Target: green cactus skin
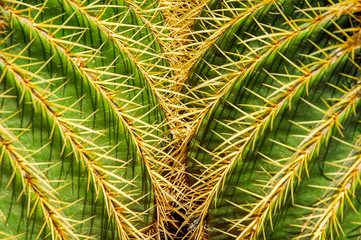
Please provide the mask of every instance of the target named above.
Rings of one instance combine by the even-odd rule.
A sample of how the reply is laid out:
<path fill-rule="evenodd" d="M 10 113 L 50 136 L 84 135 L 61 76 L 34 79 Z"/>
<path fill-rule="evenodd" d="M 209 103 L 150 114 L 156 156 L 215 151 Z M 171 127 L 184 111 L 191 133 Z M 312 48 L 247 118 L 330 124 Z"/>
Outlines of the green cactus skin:
<path fill-rule="evenodd" d="M 361 239 L 361 193 L 360 182 L 361 154 L 361 26 L 361 2 L 354 0 L 337 1 L 255 0 L 166 0 L 118 0 L 102 1 L 50 0 L 2 0 L 0 7 L 0 239 L 210 239 Z"/>
<path fill-rule="evenodd" d="M 358 178 L 360 129 L 359 125 L 360 82 L 358 78 L 360 73 L 359 30 L 357 16 L 360 5 L 347 2 L 316 7 L 310 7 L 303 11 L 291 1 L 280 1 L 260 5 L 242 17 L 216 41 L 214 47 L 208 49 L 190 74 L 190 85 L 195 86 L 192 94 L 198 95 L 201 100 L 205 99 L 210 106 L 190 144 L 188 155 L 189 172 L 193 173 L 192 181 L 196 192 L 208 187 L 208 196 L 195 215 L 203 220 L 195 230 L 206 228 L 209 239 L 334 239 L 355 238 L 360 235 L 359 228 Z M 282 17 L 274 18 L 268 16 L 278 10 Z M 238 44 L 231 45 L 232 40 L 232 36 L 239 39 Z M 214 83 L 200 88 L 202 81 Z M 317 5 L 318 1 L 309 1 Z"/>
<path fill-rule="evenodd" d="M 0 222 L 0 238 L 32 239 L 45 238 L 50 234 L 53 239 L 87 239 L 93 237 L 100 239 L 125 239 L 130 238 L 143 239 L 154 218 L 154 193 L 148 166 L 143 159 L 143 144 L 154 145 L 166 132 L 165 118 L 151 87 L 145 68 L 140 68 L 132 58 L 155 64 L 153 55 L 162 51 L 149 29 L 124 1 L 87 3 L 81 6 L 71 1 L 48 1 L 41 3 L 29 1 L 11 5 L 1 10 L 8 25 L 1 46 L 1 154 L 1 196 L 0 207 L 2 215 L 7 220 Z M 158 58 L 158 70 L 165 66 L 164 59 Z M 138 54 L 130 53 L 130 48 Z M 137 43 L 136 47 L 127 46 Z M 143 50 L 148 54 L 140 54 Z"/>

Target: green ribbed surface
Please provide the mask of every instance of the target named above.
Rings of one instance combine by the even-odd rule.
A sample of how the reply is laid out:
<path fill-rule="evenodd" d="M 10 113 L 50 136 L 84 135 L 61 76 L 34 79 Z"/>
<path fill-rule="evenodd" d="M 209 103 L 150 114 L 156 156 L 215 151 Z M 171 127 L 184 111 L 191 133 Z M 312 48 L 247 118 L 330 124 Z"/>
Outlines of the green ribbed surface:
<path fill-rule="evenodd" d="M 361 3 L 357 1 L 236 0 L 206 1 L 125 0 L 97 1 L 54 0 L 0 1 L 0 239 L 207 239 L 361 239 L 360 229 L 361 105 L 361 34 L 360 21 Z"/>
<path fill-rule="evenodd" d="M 0 62 L 1 73 L 0 130 L 1 147 L 0 194 L 0 216 L 7 220 L 0 222 L 0 238 L 16 236 L 20 239 L 52 238 L 57 239 L 111 239 L 142 238 L 153 222 L 154 206 L 154 195 L 148 167 L 143 159 L 143 144 L 155 145 L 166 131 L 165 118 L 153 91 L 146 64 L 159 64 L 158 73 L 167 65 L 164 59 L 153 57 L 162 52 L 154 34 L 128 4 L 123 1 L 88 2 L 82 5 L 76 2 L 51 0 L 46 2 L 34 1 L 10 4 L 2 10 L 8 24 L 7 33 L 2 35 Z"/>
<path fill-rule="evenodd" d="M 227 84 L 236 78 L 264 53 L 272 47 L 272 44 L 288 35 L 292 30 L 292 26 L 286 23 L 285 19 L 282 14 L 288 18 L 297 21 L 304 22 L 307 18 L 305 14 L 299 11 L 295 11 L 296 7 L 301 9 L 310 7 L 304 1 L 288 0 L 282 0 L 277 3 L 266 1 L 254 2 L 250 7 L 245 3 L 231 2 L 230 4 L 236 5 L 237 3 L 241 5 L 234 8 L 238 11 L 232 15 L 228 14 L 221 14 L 225 19 L 229 18 L 228 22 L 223 23 L 218 31 L 221 32 L 213 45 L 209 47 L 196 63 L 191 70 L 187 84 L 188 88 L 188 95 L 199 100 L 191 102 L 196 106 L 203 106 L 209 103 L 211 98 L 216 96 L 221 93 L 221 89 Z M 213 10 L 216 12 L 223 8 L 228 7 L 225 3 L 216 3 L 212 1 L 209 8 L 220 7 Z M 212 28 L 215 24 L 207 22 L 201 22 L 200 20 L 196 22 L 195 27 L 202 26 L 207 29 Z M 200 31 L 200 34 L 193 34 L 199 37 L 201 36 L 211 38 L 211 36 L 202 36 L 206 34 Z"/>
<path fill-rule="evenodd" d="M 197 213 L 203 219 L 209 239 L 320 239 L 331 239 L 339 236 L 343 239 L 359 236 L 358 197 L 358 167 L 351 167 L 359 162 L 360 112 L 360 56 L 358 30 L 358 22 L 352 17 L 356 8 L 347 7 L 350 12 L 336 13 L 342 6 L 337 6 L 321 9 L 318 17 L 310 10 L 300 13 L 292 1 L 282 1 L 277 7 L 288 20 L 279 16 L 272 18 L 276 4 L 262 6 L 250 15 L 242 18 L 217 41 L 214 46 L 208 49 L 192 71 L 195 78 L 190 75 L 190 85 L 197 86 L 193 92 L 199 91 L 202 99 L 211 91 L 218 91 L 218 96 L 207 103 L 212 105 L 203 118 L 190 144 L 188 155 L 188 164 L 194 189 L 208 188 L 208 197 L 204 200 L 207 205 Z M 225 57 L 238 52 L 247 64 L 240 66 Z M 228 79 L 222 68 L 227 64 L 238 72 Z M 213 82 L 229 81 L 227 87 L 216 86 Z M 353 168 L 356 175 L 350 178 L 347 170 Z M 346 189 L 347 195 L 340 196 L 340 189 Z M 215 50 L 226 53 L 220 56 L 213 54 Z M 227 34 L 241 39 L 231 41 Z M 204 88 L 199 88 L 201 78 L 204 82 Z M 272 29 L 284 34 L 272 34 Z M 220 67 L 212 73 L 215 65 Z M 247 35 L 254 39 L 245 40 Z M 272 26 L 266 30 L 266 25 Z"/>

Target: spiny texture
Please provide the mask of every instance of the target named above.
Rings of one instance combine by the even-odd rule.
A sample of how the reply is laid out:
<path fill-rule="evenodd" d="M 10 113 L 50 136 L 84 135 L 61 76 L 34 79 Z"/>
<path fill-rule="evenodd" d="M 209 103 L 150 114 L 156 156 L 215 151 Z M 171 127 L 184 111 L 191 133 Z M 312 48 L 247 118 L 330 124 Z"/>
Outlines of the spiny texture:
<path fill-rule="evenodd" d="M 0 3 L 0 239 L 349 239 L 360 239 L 361 207 L 360 201 L 361 133 L 360 123 L 361 75 L 361 2 L 354 0 L 339 1 L 257 0 L 144 0 L 79 1 L 73 0 L 7 0 Z"/>
<path fill-rule="evenodd" d="M 152 77 L 162 76 L 167 63 L 159 54 L 161 50 L 155 36 L 147 25 L 147 17 L 140 16 L 131 4 L 123 1 L 107 2 L 75 2 L 67 0 L 63 1 L 27 2 L 6 2 L 1 14 L 6 24 L 6 31 L 2 37 L 0 58 L 1 80 L 1 122 L 0 126 L 1 158 L 0 206 L 2 218 L 0 229 L 1 238 L 33 239 L 50 237 L 54 239 L 86 239 L 94 237 L 101 239 L 125 239 L 132 238 L 143 239 L 153 222 L 156 211 L 154 205 L 154 191 L 157 187 L 149 170 L 154 165 L 152 148 L 161 150 L 167 143 L 167 128 L 164 115 L 152 86 L 154 79 L 149 77 L 149 72 L 153 72 Z M 149 21 L 163 22 L 161 15 L 154 13 Z M 152 8 L 145 3 L 144 8 Z"/>
<path fill-rule="evenodd" d="M 190 144 L 188 155 L 188 161 L 194 192 L 200 202 L 193 218 L 197 225 L 192 230 L 197 237 L 206 229 L 209 239 L 355 239 L 360 237 L 360 190 L 359 186 L 360 162 L 360 102 L 361 92 L 360 77 L 360 3 L 356 1 L 343 1 L 339 3 L 285 0 L 281 1 L 264 1 L 249 8 L 235 19 L 211 47 L 207 49 L 190 73 L 189 91 L 195 98 L 187 103 L 199 107 L 208 105 L 201 122 Z"/>

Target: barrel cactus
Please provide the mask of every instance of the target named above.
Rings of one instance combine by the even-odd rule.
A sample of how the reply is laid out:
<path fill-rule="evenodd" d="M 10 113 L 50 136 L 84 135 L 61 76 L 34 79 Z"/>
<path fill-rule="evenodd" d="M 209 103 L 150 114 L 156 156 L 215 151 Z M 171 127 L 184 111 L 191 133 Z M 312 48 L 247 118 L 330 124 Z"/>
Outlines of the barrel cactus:
<path fill-rule="evenodd" d="M 46 0 L 0 0 L 0 239 L 361 239 L 361 189 L 360 182 L 361 154 L 361 53 L 361 2 L 354 0 L 335 1 L 307 0 L 217 0 L 112 0 L 108 1 Z"/>

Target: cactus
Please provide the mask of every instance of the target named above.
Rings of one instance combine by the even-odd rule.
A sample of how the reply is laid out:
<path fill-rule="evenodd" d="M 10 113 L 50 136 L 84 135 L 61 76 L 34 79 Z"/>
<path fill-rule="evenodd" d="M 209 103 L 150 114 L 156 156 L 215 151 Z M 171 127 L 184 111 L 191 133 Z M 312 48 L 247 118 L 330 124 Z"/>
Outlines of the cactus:
<path fill-rule="evenodd" d="M 359 239 L 361 235 L 360 199 L 361 133 L 360 123 L 361 75 L 361 2 L 354 0 L 336 1 L 258 0 L 209 0 L 144 0 L 79 1 L 69 0 L 1 0 L 0 9 L 0 239 L 352 239 Z"/>

